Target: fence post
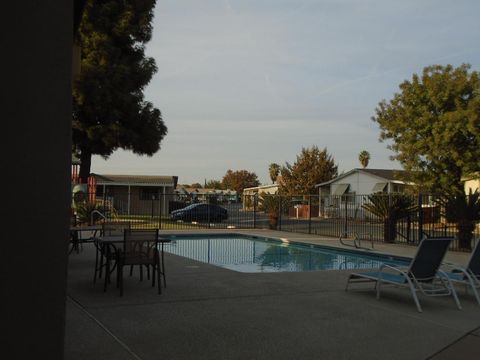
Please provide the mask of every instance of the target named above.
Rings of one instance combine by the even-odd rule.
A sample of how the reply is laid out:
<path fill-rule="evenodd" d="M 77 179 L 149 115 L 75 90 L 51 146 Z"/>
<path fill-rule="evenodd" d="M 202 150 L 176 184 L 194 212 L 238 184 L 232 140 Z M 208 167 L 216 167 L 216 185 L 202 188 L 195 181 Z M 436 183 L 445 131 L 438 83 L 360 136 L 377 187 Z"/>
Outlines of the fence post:
<path fill-rule="evenodd" d="M 207 218 L 208 228 L 209 230 L 211 226 L 210 223 L 211 225 L 210 210 L 210 205 L 209 207 L 210 201 L 210 195 L 208 194 L 206 194 L 206 201 L 208 206 L 207 209 Z"/>
<path fill-rule="evenodd" d="M 279 211 L 278 227 L 278 231 L 279 229 L 281 232 L 282 227 L 281 224 L 282 226 L 282 195 L 278 195 L 278 199 L 279 205 L 278 203 Z"/>
<path fill-rule="evenodd" d="M 308 195 L 308 234 L 311 234 L 311 214 L 312 210 L 311 206 L 311 195 Z"/>
<path fill-rule="evenodd" d="M 256 215 L 257 199 L 257 194 L 254 194 L 253 197 L 253 228 L 256 229 Z M 245 199 L 244 200 L 245 202 Z"/>
<path fill-rule="evenodd" d="M 347 200 L 347 196 L 343 195 L 345 196 L 341 196 L 345 199 L 344 203 L 345 211 L 344 228 L 344 236 L 346 236 L 348 231 L 348 217 Z"/>
<path fill-rule="evenodd" d="M 104 215 L 109 219 L 107 220 L 111 220 L 111 216 L 112 210 L 109 205 L 108 210 L 107 208 L 106 197 L 106 193 L 105 184 L 103 187 L 103 207 Z"/>
<path fill-rule="evenodd" d="M 161 221 L 163 209 L 163 204 L 165 204 L 165 188 L 163 188 L 162 195 L 163 196 L 159 196 L 159 200 L 158 204 L 159 208 L 158 214 L 159 213 L 158 225 L 158 229 L 161 229 Z"/>
<path fill-rule="evenodd" d="M 418 241 L 420 241 L 422 239 L 423 235 L 423 211 L 422 207 L 423 197 L 421 193 L 418 193 L 418 237 Z"/>
<path fill-rule="evenodd" d="M 151 219 L 153 219 L 154 215 L 154 205 L 155 195 L 152 194 L 151 199 L 152 200 L 151 203 Z"/>
<path fill-rule="evenodd" d="M 410 213 L 407 217 L 407 236 L 406 240 L 408 244 L 409 243 L 411 242 L 411 233 L 410 235 L 411 231 L 411 216 Z"/>

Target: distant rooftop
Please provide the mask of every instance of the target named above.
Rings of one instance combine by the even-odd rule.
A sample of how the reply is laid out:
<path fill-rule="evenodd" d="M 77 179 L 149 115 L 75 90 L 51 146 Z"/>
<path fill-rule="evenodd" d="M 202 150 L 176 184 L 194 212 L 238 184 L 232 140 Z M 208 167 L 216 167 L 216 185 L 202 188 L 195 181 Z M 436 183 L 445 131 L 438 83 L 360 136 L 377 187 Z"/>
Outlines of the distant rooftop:
<path fill-rule="evenodd" d="M 358 169 L 353 169 L 356 170 L 366 172 L 383 178 L 389 180 L 399 180 L 406 172 L 403 170 L 381 169 L 356 168 Z"/>

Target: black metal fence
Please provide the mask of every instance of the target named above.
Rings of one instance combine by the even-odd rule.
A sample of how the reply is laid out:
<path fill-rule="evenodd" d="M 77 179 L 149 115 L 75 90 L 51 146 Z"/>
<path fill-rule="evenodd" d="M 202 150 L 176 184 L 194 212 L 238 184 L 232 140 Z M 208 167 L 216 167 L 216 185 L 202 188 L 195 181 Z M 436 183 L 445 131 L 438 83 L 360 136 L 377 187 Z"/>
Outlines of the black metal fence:
<path fill-rule="evenodd" d="M 177 200 L 175 194 L 161 194 L 148 200 L 130 199 L 116 199 L 112 197 L 97 197 L 95 202 L 98 212 L 88 212 L 89 217 L 76 210 L 77 221 L 84 222 L 98 221 L 104 218 L 108 220 L 130 221 L 133 227 L 143 228 L 150 227 L 166 230 L 203 229 L 257 229 L 267 228 L 290 232 L 312 234 L 321 236 L 338 237 L 356 233 L 359 237 L 377 242 L 385 242 L 387 233 L 394 234 L 391 240 L 397 243 L 416 245 L 423 237 L 454 236 L 452 250 L 461 250 L 469 248 L 458 244 L 458 231 L 455 223 L 450 223 L 446 221 L 443 205 L 430 196 L 411 196 L 410 200 L 416 206 L 415 210 L 393 222 L 389 221 L 367 210 L 366 205 L 371 203 L 369 196 L 359 195 L 328 196 L 322 197 L 317 195 L 299 196 L 275 196 L 278 201 L 278 217 L 272 217 L 270 212 L 262 206 L 262 197 L 257 195 L 245 196 L 240 201 L 220 201 L 214 196 L 206 196 L 195 203 L 188 203 Z M 478 237 L 480 233 L 479 225 L 477 223 L 473 232 L 474 237 Z M 219 215 L 225 209 L 227 217 Z M 396 196 L 385 194 L 386 197 Z"/>

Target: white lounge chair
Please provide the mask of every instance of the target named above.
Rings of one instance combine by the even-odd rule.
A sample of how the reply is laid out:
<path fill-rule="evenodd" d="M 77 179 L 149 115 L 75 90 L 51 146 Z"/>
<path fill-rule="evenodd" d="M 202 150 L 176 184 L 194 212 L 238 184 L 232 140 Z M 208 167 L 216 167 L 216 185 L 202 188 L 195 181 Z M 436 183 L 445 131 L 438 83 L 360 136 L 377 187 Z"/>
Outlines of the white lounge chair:
<path fill-rule="evenodd" d="M 397 267 L 384 264 L 375 272 L 369 272 L 353 273 L 349 275 L 347 282 L 346 291 L 351 283 L 364 282 L 375 282 L 376 296 L 379 300 L 382 284 L 389 284 L 397 286 L 409 288 L 416 305 L 419 312 L 423 312 L 421 307 L 417 295 L 418 290 L 426 296 L 452 296 L 458 308 L 462 309 L 454 287 L 447 275 L 438 276 L 441 272 L 439 269 L 448 248 L 453 238 L 425 238 L 420 242 L 415 256 L 412 260 L 408 268 Z"/>

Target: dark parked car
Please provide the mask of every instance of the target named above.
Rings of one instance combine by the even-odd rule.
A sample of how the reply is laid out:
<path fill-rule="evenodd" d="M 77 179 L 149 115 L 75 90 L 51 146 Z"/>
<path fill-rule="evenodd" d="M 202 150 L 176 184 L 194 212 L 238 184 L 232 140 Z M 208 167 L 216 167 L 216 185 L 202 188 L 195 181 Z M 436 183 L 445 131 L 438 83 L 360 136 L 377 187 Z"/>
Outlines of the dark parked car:
<path fill-rule="evenodd" d="M 228 213 L 226 209 L 220 206 L 213 204 L 195 203 L 181 209 L 172 211 L 170 215 L 171 219 L 175 221 L 177 220 L 188 221 L 207 221 L 220 222 L 224 220 L 228 219 Z"/>

